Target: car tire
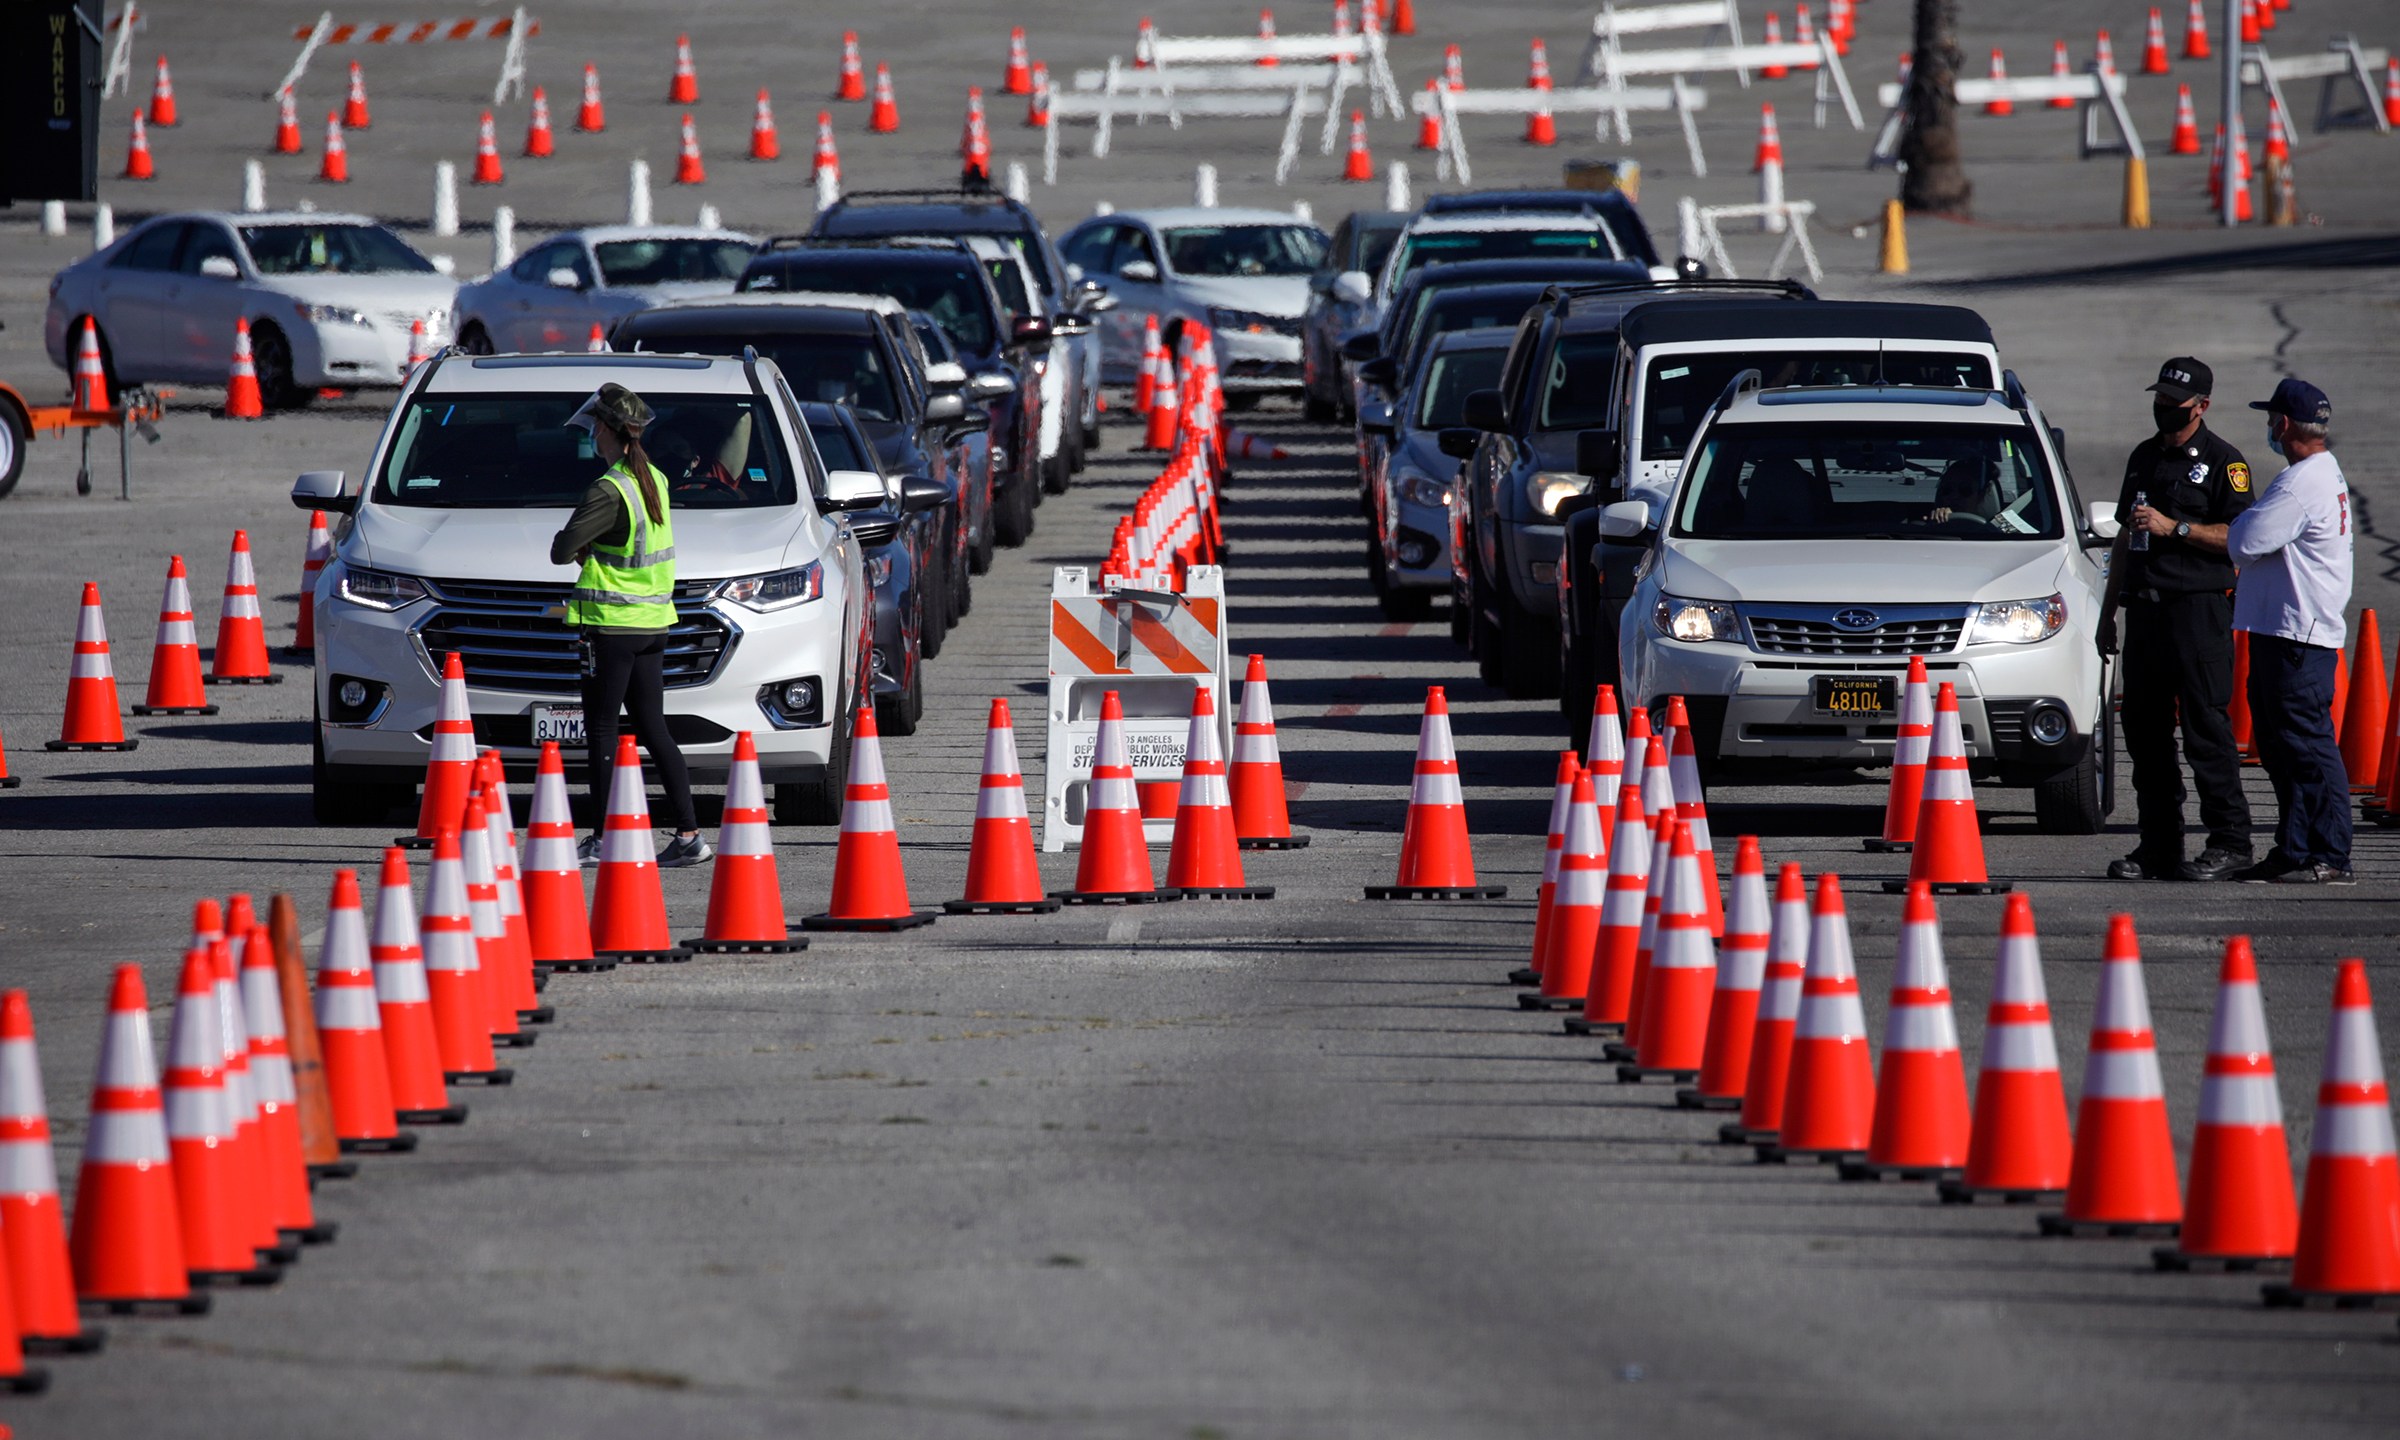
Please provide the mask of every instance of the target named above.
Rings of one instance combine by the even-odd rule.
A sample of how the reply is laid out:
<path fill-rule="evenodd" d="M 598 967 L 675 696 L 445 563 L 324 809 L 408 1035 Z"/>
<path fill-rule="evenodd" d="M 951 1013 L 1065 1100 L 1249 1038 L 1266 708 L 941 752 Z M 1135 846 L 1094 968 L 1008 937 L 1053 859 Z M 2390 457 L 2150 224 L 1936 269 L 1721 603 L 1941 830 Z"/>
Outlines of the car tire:
<path fill-rule="evenodd" d="M 277 325 L 262 322 L 254 327 L 252 333 L 254 365 L 259 381 L 264 408 L 271 410 L 294 410 L 306 407 L 315 397 L 315 392 L 299 385 L 296 379 L 291 342 Z"/>
<path fill-rule="evenodd" d="M 1430 618 L 1432 611 L 1433 593 L 1424 589 L 1392 587 L 1387 581 L 1379 595 L 1380 611 L 1386 619 L 1396 622 L 1420 622 Z"/>
<path fill-rule="evenodd" d="M 1048 494 L 1059 495 L 1066 493 L 1072 478 L 1063 451 L 1047 460 L 1036 460 L 1041 478 L 1041 489 Z"/>
<path fill-rule="evenodd" d="M 1546 698 L 1557 694 L 1562 680 L 1558 668 L 1558 637 L 1555 627 L 1519 613 L 1512 615 L 1501 637 L 1500 682 L 1510 697 L 1524 699 Z"/>
<path fill-rule="evenodd" d="M 1022 483 L 1012 483 L 994 497 L 992 518 L 994 535 L 998 545 L 1014 548 L 1024 545 L 1033 531 L 1032 506 Z"/>
<path fill-rule="evenodd" d="M 988 573 L 996 553 L 996 534 L 1000 517 L 1000 507 L 996 501 L 987 510 L 979 538 L 971 541 L 969 549 L 969 565 L 973 574 L 980 575 Z"/>
<path fill-rule="evenodd" d="M 496 353 L 496 348 L 486 328 L 479 322 L 470 322 L 461 330 L 458 343 L 461 351 L 469 356 L 487 356 Z"/>
<path fill-rule="evenodd" d="M 1589 663 L 1562 634 L 1558 651 L 1559 685 L 1558 706 L 1569 742 L 1579 750 L 1588 732 L 1597 682 Z"/>
<path fill-rule="evenodd" d="M 948 626 L 946 620 L 948 589 L 946 559 L 930 559 L 918 571 L 917 602 L 921 607 L 920 655 L 929 660 L 938 657 L 942 649 Z"/>
<path fill-rule="evenodd" d="M 851 748 L 850 728 L 846 709 L 837 713 L 832 746 L 824 772 L 816 781 L 807 783 L 779 782 L 774 788 L 773 819 L 776 824 L 787 825 L 823 826 L 839 824 L 845 800 Z"/>
<path fill-rule="evenodd" d="M 1103 449 L 1102 428 L 1096 419 L 1093 423 L 1079 426 L 1082 433 L 1082 449 L 1086 454 L 1099 452 Z"/>
<path fill-rule="evenodd" d="M 2037 829 L 2045 835 L 2089 835 L 2099 833 L 2105 820 L 2100 783 L 2098 751 L 2096 744 L 2074 765 L 2037 782 L 2033 788 Z"/>
<path fill-rule="evenodd" d="M 362 826 L 375 824 L 413 797 L 415 787 L 348 778 L 345 767 L 332 766 L 325 760 L 321 731 L 312 738 L 312 814 L 316 824 L 328 826 Z"/>
<path fill-rule="evenodd" d="M 1302 399 L 1303 418 L 1314 423 L 1331 423 L 1336 417 L 1338 407 L 1331 401 L 1322 398 L 1312 391 L 1304 391 Z"/>
<path fill-rule="evenodd" d="M 9 495 L 19 482 L 24 467 L 29 436 L 27 417 L 12 400 L 0 395 L 0 498 Z"/>

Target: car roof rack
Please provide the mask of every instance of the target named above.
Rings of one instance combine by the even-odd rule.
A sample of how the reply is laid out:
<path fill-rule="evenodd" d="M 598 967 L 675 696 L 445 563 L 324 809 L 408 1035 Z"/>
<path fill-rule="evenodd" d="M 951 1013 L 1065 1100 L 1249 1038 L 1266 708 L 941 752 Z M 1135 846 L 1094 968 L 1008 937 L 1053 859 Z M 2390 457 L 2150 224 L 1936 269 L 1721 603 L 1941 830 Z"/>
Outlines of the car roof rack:
<path fill-rule="evenodd" d="M 1002 191 L 986 183 L 852 190 L 844 192 L 834 203 L 839 207 L 861 200 L 894 202 L 911 201 L 951 201 L 968 200 L 980 203 L 995 203 L 1019 210 L 1028 208 Z"/>
<path fill-rule="evenodd" d="M 1662 279 L 1574 282 L 1553 286 L 1544 298 L 1545 302 L 1618 294 L 1716 293 L 1812 300 L 1818 298 L 1813 290 L 1795 280 L 1750 280 L 1719 278 L 1676 278 Z"/>
<path fill-rule="evenodd" d="M 762 253 L 801 249 L 851 250 L 910 249 L 963 251 L 968 248 L 963 240 L 955 237 L 922 235 L 852 236 L 828 236 L 792 233 L 772 236 L 765 241 Z"/>
<path fill-rule="evenodd" d="M 2002 395 L 2011 408 L 2020 412 L 2027 412 L 2030 407 L 2029 395 L 2018 374 L 2012 369 L 2004 369 L 2002 373 Z"/>
<path fill-rule="evenodd" d="M 1763 389 L 1763 373 L 1759 368 L 1751 367 L 1736 373 L 1728 382 L 1713 408 L 1721 410 L 1729 406 L 1742 394 Z"/>

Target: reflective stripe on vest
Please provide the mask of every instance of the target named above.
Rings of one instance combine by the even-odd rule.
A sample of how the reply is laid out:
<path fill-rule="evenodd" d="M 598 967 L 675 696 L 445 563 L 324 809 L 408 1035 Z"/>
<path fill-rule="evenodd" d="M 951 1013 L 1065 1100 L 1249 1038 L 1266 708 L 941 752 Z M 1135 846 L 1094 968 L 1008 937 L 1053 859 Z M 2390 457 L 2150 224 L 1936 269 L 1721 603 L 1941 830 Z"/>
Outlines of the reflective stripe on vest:
<path fill-rule="evenodd" d="M 571 625 L 635 629 L 666 629 L 674 622 L 674 543 L 672 519 L 666 498 L 664 480 L 652 471 L 660 492 L 661 517 L 651 522 L 629 475 L 620 462 L 602 477 L 617 489 L 628 519 L 628 539 L 622 547 L 594 543 L 579 574 L 566 618 Z"/>

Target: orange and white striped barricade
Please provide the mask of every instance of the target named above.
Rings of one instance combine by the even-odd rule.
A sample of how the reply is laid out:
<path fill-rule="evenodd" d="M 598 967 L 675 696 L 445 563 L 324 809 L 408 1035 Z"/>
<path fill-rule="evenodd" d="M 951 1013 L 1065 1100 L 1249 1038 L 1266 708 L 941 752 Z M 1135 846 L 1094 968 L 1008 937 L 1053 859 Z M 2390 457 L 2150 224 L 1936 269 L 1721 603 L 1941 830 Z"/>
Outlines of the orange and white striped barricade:
<path fill-rule="evenodd" d="M 1054 852 L 1079 844 L 1104 692 L 1118 692 L 1149 843 L 1171 842 L 1195 687 L 1212 686 L 1223 754 L 1231 747 L 1225 699 L 1228 646 L 1223 571 L 1214 565 L 1188 566 L 1181 591 L 1116 586 L 1095 590 L 1087 567 L 1058 566 L 1051 597 L 1048 724 L 1044 765 L 1043 850 Z"/>
<path fill-rule="evenodd" d="M 511 97 L 525 98 L 526 40 L 541 33 L 541 22 L 519 5 L 507 16 L 452 17 L 394 22 L 337 22 L 329 9 L 312 24 L 296 27 L 290 35 L 302 48 L 280 83 L 266 92 L 271 95 L 295 89 L 317 51 L 325 46 L 362 45 L 431 45 L 443 42 L 499 41 L 505 43 L 500 73 L 491 97 L 495 105 Z"/>

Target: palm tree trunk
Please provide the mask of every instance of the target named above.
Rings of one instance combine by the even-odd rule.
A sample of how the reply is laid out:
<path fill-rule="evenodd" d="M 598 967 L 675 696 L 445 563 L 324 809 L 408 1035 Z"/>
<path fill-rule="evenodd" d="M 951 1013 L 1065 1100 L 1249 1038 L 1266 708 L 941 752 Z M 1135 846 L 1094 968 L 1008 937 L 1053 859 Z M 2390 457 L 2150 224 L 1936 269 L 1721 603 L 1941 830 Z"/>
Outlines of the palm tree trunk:
<path fill-rule="evenodd" d="M 1962 216 L 1969 212 L 1973 189 L 1963 167 L 1956 121 L 1956 77 L 1962 58 L 1957 41 L 1958 0 L 1914 0 L 1913 56 L 1905 100 L 1906 114 L 1899 155 L 1906 167 L 1900 196 L 1907 211 Z"/>

